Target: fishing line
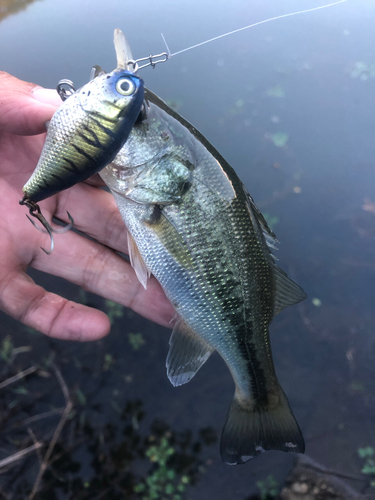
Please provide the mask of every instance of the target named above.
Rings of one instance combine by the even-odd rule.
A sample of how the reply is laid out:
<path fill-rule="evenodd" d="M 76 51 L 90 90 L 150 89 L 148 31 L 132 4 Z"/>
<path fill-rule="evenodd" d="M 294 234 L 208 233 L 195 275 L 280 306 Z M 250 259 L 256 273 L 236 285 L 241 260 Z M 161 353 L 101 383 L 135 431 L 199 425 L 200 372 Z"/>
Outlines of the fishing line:
<path fill-rule="evenodd" d="M 347 0 L 340 0 L 333 3 L 300 11 L 277 16 L 264 20 L 255 23 L 229 32 L 215 37 L 200 43 L 194 45 L 179 51 L 172 53 L 171 52 L 165 38 L 163 34 L 161 33 L 162 38 L 164 42 L 168 52 L 168 59 L 174 56 L 201 46 L 219 39 L 239 32 L 262 24 L 272 21 L 305 13 L 311 12 L 330 7 L 340 4 L 345 2 Z"/>

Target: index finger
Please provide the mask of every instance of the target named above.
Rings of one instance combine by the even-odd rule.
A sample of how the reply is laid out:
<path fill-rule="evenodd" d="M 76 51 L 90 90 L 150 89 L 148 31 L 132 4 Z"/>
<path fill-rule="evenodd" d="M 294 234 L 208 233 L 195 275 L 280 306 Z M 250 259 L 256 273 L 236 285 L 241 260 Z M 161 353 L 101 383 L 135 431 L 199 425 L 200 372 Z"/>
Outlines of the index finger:
<path fill-rule="evenodd" d="M 34 135 L 42 133 L 46 131 L 46 124 L 51 118 L 55 111 L 62 102 L 56 91 L 49 89 L 44 89 L 32 83 L 22 81 L 11 75 L 0 71 L 0 129 L 9 133 L 20 135 Z"/>

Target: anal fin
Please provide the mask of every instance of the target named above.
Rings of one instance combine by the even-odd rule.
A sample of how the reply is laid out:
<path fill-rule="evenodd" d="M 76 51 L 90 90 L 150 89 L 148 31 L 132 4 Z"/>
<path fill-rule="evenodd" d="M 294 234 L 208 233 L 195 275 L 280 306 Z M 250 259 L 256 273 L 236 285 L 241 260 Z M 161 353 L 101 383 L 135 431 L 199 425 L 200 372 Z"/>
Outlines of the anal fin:
<path fill-rule="evenodd" d="M 201 367 L 206 361 L 214 350 L 209 345 L 190 329 L 182 319 L 178 319 L 171 336 L 170 341 L 170 347 L 166 363 L 168 377 L 173 386 L 180 386 L 190 381 Z"/>
<path fill-rule="evenodd" d="M 148 270 L 145 264 L 137 246 L 133 238 L 129 232 L 128 232 L 127 236 L 128 240 L 128 251 L 130 262 L 136 274 L 138 279 L 144 288 L 147 289 L 147 280 L 150 276 L 151 273 Z"/>

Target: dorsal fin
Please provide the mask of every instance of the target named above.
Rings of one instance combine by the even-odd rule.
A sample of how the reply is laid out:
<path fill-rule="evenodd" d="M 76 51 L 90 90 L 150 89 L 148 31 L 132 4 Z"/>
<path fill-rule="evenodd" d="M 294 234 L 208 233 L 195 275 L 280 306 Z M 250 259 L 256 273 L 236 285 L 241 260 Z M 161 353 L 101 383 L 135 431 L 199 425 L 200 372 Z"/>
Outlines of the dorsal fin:
<path fill-rule="evenodd" d="M 266 220 L 263 215 L 259 209 L 256 205 L 255 202 L 250 194 L 244 185 L 242 185 L 245 194 L 250 207 L 261 226 L 264 233 L 265 233 L 274 240 L 277 241 L 276 235 L 275 234 L 269 226 Z"/>
<path fill-rule="evenodd" d="M 183 320 L 179 318 L 173 330 L 170 340 L 170 347 L 166 362 L 168 378 L 174 386 L 182 385 L 190 381 L 201 367 L 206 361 L 214 350 L 194 332 L 189 328 Z"/>
<path fill-rule="evenodd" d="M 247 199 L 251 212 L 258 222 L 261 229 L 271 257 L 272 257 L 272 264 L 274 268 L 275 276 L 275 292 L 274 315 L 275 315 L 282 311 L 286 307 L 298 303 L 306 298 L 306 295 L 302 288 L 289 278 L 285 272 L 275 264 L 277 259 L 272 252 L 273 248 L 277 250 L 276 244 L 278 241 L 274 232 L 272 231 L 264 217 L 256 205 L 253 199 L 244 186 L 243 189 Z"/>

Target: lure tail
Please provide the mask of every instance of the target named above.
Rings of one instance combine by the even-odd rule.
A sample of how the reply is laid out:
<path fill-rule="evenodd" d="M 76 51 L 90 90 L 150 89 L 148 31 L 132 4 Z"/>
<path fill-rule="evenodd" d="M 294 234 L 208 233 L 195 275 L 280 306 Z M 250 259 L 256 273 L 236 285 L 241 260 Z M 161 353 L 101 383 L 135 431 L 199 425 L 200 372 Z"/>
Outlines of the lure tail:
<path fill-rule="evenodd" d="M 250 459 L 267 450 L 279 450 L 287 452 L 304 453 L 305 447 L 303 436 L 283 391 L 279 385 L 278 395 L 273 400 L 273 404 L 261 405 L 254 404 L 244 407 L 235 396 L 229 409 L 221 438 L 220 449 L 222 460 L 229 465 L 237 465 L 245 463 Z"/>

